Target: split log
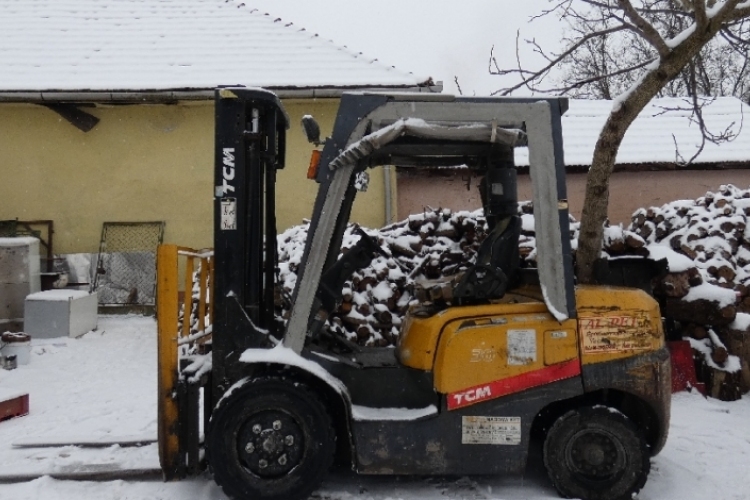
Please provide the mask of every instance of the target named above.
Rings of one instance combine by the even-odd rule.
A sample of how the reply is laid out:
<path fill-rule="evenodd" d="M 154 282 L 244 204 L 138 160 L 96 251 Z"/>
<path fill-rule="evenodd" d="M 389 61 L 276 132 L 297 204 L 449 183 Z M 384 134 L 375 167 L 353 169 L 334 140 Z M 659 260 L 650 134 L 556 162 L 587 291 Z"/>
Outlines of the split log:
<path fill-rule="evenodd" d="M 695 339 L 700 340 L 707 338 L 708 334 L 707 329 L 703 325 L 699 325 L 694 323 L 688 323 L 683 330 L 683 334 L 687 336 Z"/>
<path fill-rule="evenodd" d="M 720 330 L 719 333 L 724 341 L 727 349 L 729 353 L 738 357 L 742 366 L 741 373 L 741 382 L 743 392 L 750 391 L 750 332 L 732 329 L 727 327 Z"/>
<path fill-rule="evenodd" d="M 690 289 L 689 276 L 687 272 L 681 272 L 679 273 L 670 273 L 660 280 L 654 292 L 656 294 L 674 298 L 681 298 L 687 295 Z"/>
<path fill-rule="evenodd" d="M 737 311 L 735 305 L 730 305 L 721 307 L 718 303 L 704 299 L 700 299 L 689 302 L 683 301 L 672 297 L 668 297 L 665 302 L 665 307 L 662 313 L 665 317 L 671 318 L 683 322 L 691 322 L 705 325 L 722 326 L 728 325 L 735 319 Z"/>

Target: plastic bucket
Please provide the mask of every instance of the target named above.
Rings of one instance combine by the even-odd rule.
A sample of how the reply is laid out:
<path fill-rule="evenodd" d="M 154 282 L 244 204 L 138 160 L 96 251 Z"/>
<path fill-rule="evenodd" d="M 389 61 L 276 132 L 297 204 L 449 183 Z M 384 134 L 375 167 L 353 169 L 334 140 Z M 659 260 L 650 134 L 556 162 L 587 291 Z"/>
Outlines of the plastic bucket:
<path fill-rule="evenodd" d="M 18 365 L 24 365 L 28 364 L 30 360 L 31 346 L 30 335 L 23 333 L 10 333 L 6 332 L 1 336 L 2 344 L 1 350 L 4 357 L 15 355 Z"/>

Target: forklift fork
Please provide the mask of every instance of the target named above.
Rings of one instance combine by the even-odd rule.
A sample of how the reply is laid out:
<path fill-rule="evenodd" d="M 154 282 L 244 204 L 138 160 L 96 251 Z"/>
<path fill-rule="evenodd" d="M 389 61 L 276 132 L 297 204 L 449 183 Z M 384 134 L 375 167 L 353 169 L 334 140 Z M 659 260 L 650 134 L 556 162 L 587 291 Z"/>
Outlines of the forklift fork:
<path fill-rule="evenodd" d="M 210 353 L 204 352 L 211 337 L 213 284 L 213 251 L 199 251 L 174 245 L 160 245 L 157 255 L 157 314 L 158 336 L 158 435 L 160 463 L 165 480 L 174 480 L 197 474 L 202 468 L 200 453 L 200 392 L 204 389 L 204 411 L 202 416 L 206 425 L 210 416 L 210 369 L 200 370 L 206 363 L 210 363 Z M 180 270 L 184 275 L 183 287 L 180 292 Z"/>

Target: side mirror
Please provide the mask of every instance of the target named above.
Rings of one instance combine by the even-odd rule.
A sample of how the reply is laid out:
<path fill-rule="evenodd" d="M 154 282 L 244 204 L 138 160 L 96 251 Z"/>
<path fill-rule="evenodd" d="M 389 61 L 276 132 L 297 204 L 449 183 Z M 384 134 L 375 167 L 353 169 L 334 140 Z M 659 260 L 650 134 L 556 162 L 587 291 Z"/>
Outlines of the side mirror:
<path fill-rule="evenodd" d="M 320 128 L 317 122 L 312 115 L 306 115 L 302 117 L 301 123 L 304 129 L 308 142 L 316 145 L 316 146 L 320 144 Z"/>

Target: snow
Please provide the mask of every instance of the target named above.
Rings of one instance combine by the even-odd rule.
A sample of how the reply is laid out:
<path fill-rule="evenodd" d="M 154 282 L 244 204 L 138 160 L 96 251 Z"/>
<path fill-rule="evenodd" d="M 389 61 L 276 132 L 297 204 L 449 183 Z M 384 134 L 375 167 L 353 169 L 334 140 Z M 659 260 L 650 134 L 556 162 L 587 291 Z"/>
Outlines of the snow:
<path fill-rule="evenodd" d="M 38 238 L 28 237 L 2 237 L 0 240 L 0 247 L 17 247 L 28 246 L 39 242 Z"/>
<path fill-rule="evenodd" d="M 732 373 L 741 370 L 741 363 L 739 358 L 733 355 L 729 355 L 723 367 L 712 360 L 711 354 L 714 349 L 711 344 L 715 339 L 718 343 L 713 345 L 724 347 L 722 343 L 719 340 L 716 334 L 709 329 L 710 340 L 706 339 L 698 340 L 693 338 L 687 337 L 692 349 L 699 352 L 702 356 L 707 366 L 708 366 L 716 370 L 728 372 Z"/>
<path fill-rule="evenodd" d="M 246 349 L 240 356 L 239 361 L 247 363 L 271 363 L 296 367 L 306 371 L 320 379 L 330 386 L 339 393 L 348 397 L 348 391 L 342 382 L 316 363 L 300 356 L 291 349 L 283 346 L 283 344 L 279 344 L 271 349 Z"/>
<path fill-rule="evenodd" d="M 697 286 L 691 287 L 689 292 L 682 300 L 689 302 L 702 299 L 715 302 L 719 304 L 719 307 L 724 307 L 735 304 L 738 296 L 734 290 L 724 288 L 705 282 Z"/>
<path fill-rule="evenodd" d="M 16 390 L 12 390 L 4 387 L 0 387 L 0 402 L 6 401 L 25 395 L 26 393 Z"/>
<path fill-rule="evenodd" d="M 111 447 L 93 450 L 68 446 L 55 448 L 13 448 L 11 443 L 51 438 L 58 441 L 107 441 L 120 437 L 144 439 L 156 438 L 156 326 L 153 318 L 104 316 L 99 318 L 100 330 L 76 339 L 60 338 L 44 345 L 34 343 L 31 364 L 9 371 L 0 370 L 0 388 L 30 394 L 31 414 L 0 423 L 0 471 L 58 471 L 85 464 L 119 464 L 129 467 L 158 467 L 157 445 L 129 448 Z M 652 462 L 652 472 L 638 499 L 643 500 L 694 500 L 705 499 L 740 500 L 749 498 L 747 483 L 750 472 L 750 398 L 728 403 L 689 393 L 680 393 L 673 396 L 672 423 L 666 447 Z M 537 453 L 532 453 L 530 465 L 523 476 L 454 478 L 392 477 L 360 477 L 345 470 L 331 473 L 315 496 L 332 500 L 427 500 L 438 498 L 466 500 L 555 500 L 559 498 L 549 483 Z M 49 477 L 13 484 L 0 484 L 0 498 L 19 500 L 184 500 L 227 500 L 220 490 L 206 473 L 194 479 L 165 483 L 157 478 L 124 481 L 84 482 L 54 480 Z"/>
<path fill-rule="evenodd" d="M 728 326 L 732 329 L 740 331 L 745 331 L 750 330 L 750 314 L 744 313 L 737 313 L 735 320 Z"/>
<path fill-rule="evenodd" d="M 649 253 L 649 259 L 656 261 L 666 259 L 668 263 L 668 268 L 670 272 L 675 273 L 687 271 L 695 265 L 693 260 L 682 254 L 676 252 L 670 248 L 661 244 L 654 244 L 646 246 Z"/>
<path fill-rule="evenodd" d="M 437 407 L 433 405 L 423 408 L 414 409 L 400 408 L 374 408 L 357 405 L 352 405 L 352 417 L 358 421 L 376 421 L 380 420 L 395 421 L 415 420 L 437 414 Z"/>
<path fill-rule="evenodd" d="M 665 40 L 665 44 L 671 49 L 674 49 L 684 42 L 690 36 L 694 33 L 697 25 L 693 23 L 675 36 L 669 39 Z M 713 17 L 708 11 L 707 13 L 708 17 Z"/>
<path fill-rule="evenodd" d="M 675 164 L 675 139 L 683 158 L 690 158 L 701 145 L 701 131 L 692 114 L 692 103 L 684 98 L 658 98 L 652 100 L 638 116 L 626 134 L 616 158 L 616 164 L 660 163 Z M 616 101 L 569 99 L 569 109 L 562 117 L 564 155 L 566 166 L 591 166 L 595 144 L 602 128 Z M 707 102 L 702 111 L 708 129 L 715 133 L 722 132 L 729 127 L 737 135 L 735 140 L 718 145 L 708 142 L 696 162 L 703 163 L 737 162 L 750 160 L 750 128 L 741 126 L 744 116 L 750 116 L 750 106 L 733 97 L 719 97 Z M 528 148 L 515 148 L 515 163 L 519 166 L 528 166 Z"/>
<path fill-rule="evenodd" d="M 212 89 L 219 85 L 242 84 L 247 86 L 297 88 L 332 87 L 412 87 L 427 81 L 429 76 L 408 73 L 346 48 L 275 16 L 257 10 L 252 3 L 238 0 L 122 0 L 115 2 L 102 2 L 98 0 L 70 0 L 55 2 L 44 0 L 0 0 L 0 30 L 3 34 L 3 48 L 0 52 L 0 66 L 4 67 L 0 91 L 73 91 L 82 90 L 109 91 L 185 89 Z"/>
<path fill-rule="evenodd" d="M 67 301 L 81 298 L 89 296 L 90 292 L 79 290 L 75 290 L 58 289 L 54 290 L 48 290 L 31 294 L 26 297 L 26 300 L 43 301 Z"/>
<path fill-rule="evenodd" d="M 376 285 L 371 291 L 372 295 L 376 300 L 381 301 L 386 301 L 393 296 L 393 291 L 391 288 L 389 282 L 383 281 Z"/>

